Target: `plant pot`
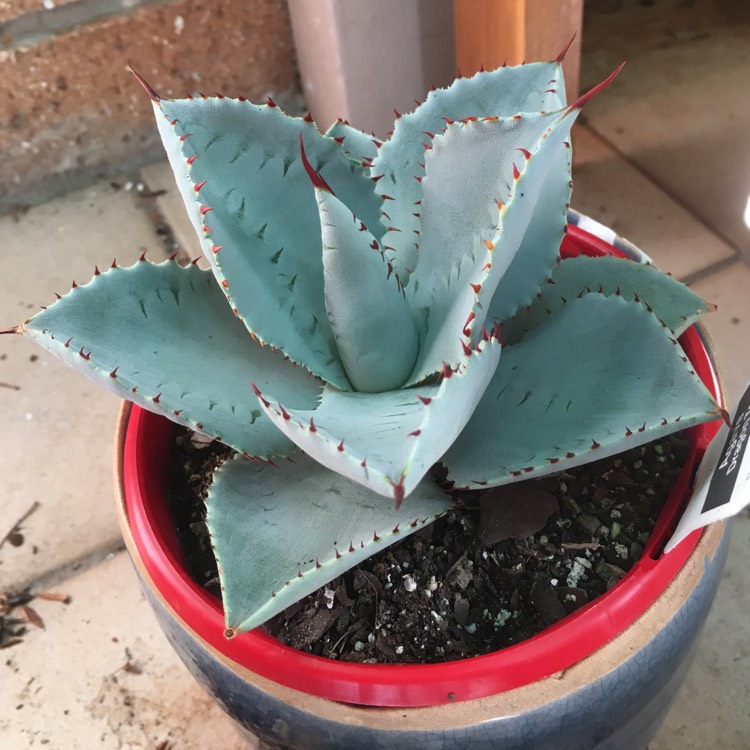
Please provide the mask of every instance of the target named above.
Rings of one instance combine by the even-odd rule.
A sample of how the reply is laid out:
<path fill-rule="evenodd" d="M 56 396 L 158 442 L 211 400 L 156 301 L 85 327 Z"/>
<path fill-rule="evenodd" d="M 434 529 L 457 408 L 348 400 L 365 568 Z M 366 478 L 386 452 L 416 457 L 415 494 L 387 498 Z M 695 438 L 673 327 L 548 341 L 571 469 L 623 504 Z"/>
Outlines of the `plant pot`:
<path fill-rule="evenodd" d="M 116 450 L 116 481 L 120 521 L 125 541 L 145 592 L 166 635 L 194 676 L 237 722 L 271 747 L 294 748 L 470 748 L 643 749 L 652 737 L 687 671 L 688 661 L 717 589 L 728 548 L 728 526 L 720 523 L 692 534 L 667 556 L 661 553 L 687 499 L 693 470 L 718 427 L 714 423 L 690 428 L 692 451 L 639 563 L 610 591 L 528 641 L 489 655 L 443 664 L 419 665 L 355 665 L 316 657 L 286 647 L 258 629 L 226 641 L 220 603 L 190 579 L 181 562 L 181 553 L 169 518 L 165 493 L 166 469 L 174 425 L 162 417 L 125 404 L 121 413 Z M 562 251 L 567 255 L 612 253 L 642 261 L 644 256 L 626 241 L 611 236 L 609 243 L 575 226 L 582 218 L 573 213 Z M 722 396 L 710 350 L 701 329 L 695 325 L 680 339 L 697 372 L 719 400 Z"/>

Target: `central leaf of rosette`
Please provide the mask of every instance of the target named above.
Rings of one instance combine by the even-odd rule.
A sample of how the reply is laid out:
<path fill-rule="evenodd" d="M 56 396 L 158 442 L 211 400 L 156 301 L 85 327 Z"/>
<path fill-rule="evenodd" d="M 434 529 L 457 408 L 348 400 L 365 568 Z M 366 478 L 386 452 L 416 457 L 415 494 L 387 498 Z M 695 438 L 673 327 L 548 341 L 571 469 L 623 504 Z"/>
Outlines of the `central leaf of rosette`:
<path fill-rule="evenodd" d="M 402 386 L 412 371 L 418 355 L 418 337 L 410 306 L 397 279 L 385 258 L 379 243 L 363 222 L 341 201 L 337 198 L 324 180 L 313 170 L 303 152 L 303 159 L 314 186 L 321 224 L 325 306 L 341 362 L 354 389 L 361 392 L 378 393 L 397 389 Z"/>

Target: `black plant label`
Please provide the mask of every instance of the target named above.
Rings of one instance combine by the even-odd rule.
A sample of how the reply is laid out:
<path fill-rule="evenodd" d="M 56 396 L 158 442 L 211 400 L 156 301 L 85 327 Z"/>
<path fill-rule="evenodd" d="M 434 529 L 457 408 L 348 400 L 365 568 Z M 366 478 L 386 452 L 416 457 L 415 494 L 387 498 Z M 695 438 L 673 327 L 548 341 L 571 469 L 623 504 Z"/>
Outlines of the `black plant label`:
<path fill-rule="evenodd" d="M 701 512 L 706 513 L 730 502 L 740 479 L 742 488 L 749 478 L 748 473 L 750 467 L 746 461 L 748 441 L 750 434 L 750 387 L 747 388 L 740 402 L 730 431 L 727 437 L 717 466 L 711 479 L 708 491 L 702 507 Z"/>
<path fill-rule="evenodd" d="M 693 495 L 687 505 L 673 535 L 666 545 L 665 552 L 669 552 L 694 531 L 712 523 L 734 516 L 750 503 L 750 451 L 748 447 L 750 440 L 750 383 L 738 405 L 731 428 L 723 426 L 706 451 L 697 473 Z"/>

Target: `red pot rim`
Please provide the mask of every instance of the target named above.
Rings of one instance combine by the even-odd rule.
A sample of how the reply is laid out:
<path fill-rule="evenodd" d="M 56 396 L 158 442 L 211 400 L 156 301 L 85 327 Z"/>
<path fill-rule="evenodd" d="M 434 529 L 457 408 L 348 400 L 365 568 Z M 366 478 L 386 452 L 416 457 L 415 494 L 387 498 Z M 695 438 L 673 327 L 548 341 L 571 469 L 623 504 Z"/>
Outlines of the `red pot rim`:
<path fill-rule="evenodd" d="M 480 698 L 527 685 L 568 668 L 582 660 L 624 631 L 660 596 L 693 551 L 702 532 L 694 532 L 667 555 L 661 554 L 685 503 L 694 468 L 719 427 L 716 421 L 690 428 L 691 452 L 639 562 L 609 591 L 526 642 L 486 655 L 455 662 L 419 665 L 367 665 L 346 663 L 310 655 L 279 643 L 259 628 L 229 640 L 225 639 L 222 604 L 191 580 L 183 568 L 179 546 L 168 513 L 165 494 L 166 467 L 174 424 L 165 418 L 133 406 L 127 426 L 121 467 L 127 517 L 136 550 L 154 586 L 187 628 L 230 661 L 281 685 L 327 699 L 371 706 L 426 706 Z M 693 325 L 679 340 L 700 377 L 718 400 L 722 399 L 718 377 L 699 327 Z M 625 255 L 609 244 L 570 224 L 562 248 L 563 255 Z"/>

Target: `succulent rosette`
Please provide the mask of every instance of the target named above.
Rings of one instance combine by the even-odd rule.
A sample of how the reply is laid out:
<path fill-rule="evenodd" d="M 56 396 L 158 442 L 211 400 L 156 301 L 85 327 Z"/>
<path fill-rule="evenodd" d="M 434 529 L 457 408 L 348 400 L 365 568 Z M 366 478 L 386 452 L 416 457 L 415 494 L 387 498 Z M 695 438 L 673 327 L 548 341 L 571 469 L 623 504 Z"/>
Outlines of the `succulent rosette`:
<path fill-rule="evenodd" d="M 567 106 L 561 64 L 556 61 L 481 72 L 430 93 L 414 112 L 397 117 L 393 132 L 384 143 L 340 121 L 322 135 L 309 117 L 290 117 L 270 100 L 264 106 L 221 96 L 166 100 L 150 90 L 160 134 L 210 269 L 170 261 L 108 268 L 15 328 L 117 395 L 235 448 L 238 454 L 216 470 L 207 503 L 207 520 L 218 561 L 229 635 L 255 627 L 355 564 L 449 510 L 453 500 L 431 479 L 430 468 L 441 462 L 454 488 L 490 487 L 558 471 L 615 453 L 716 416 L 720 409 L 694 372 L 676 338 L 709 308 L 694 292 L 652 266 L 612 257 L 559 259 L 571 193 L 571 126 L 593 91 Z"/>

